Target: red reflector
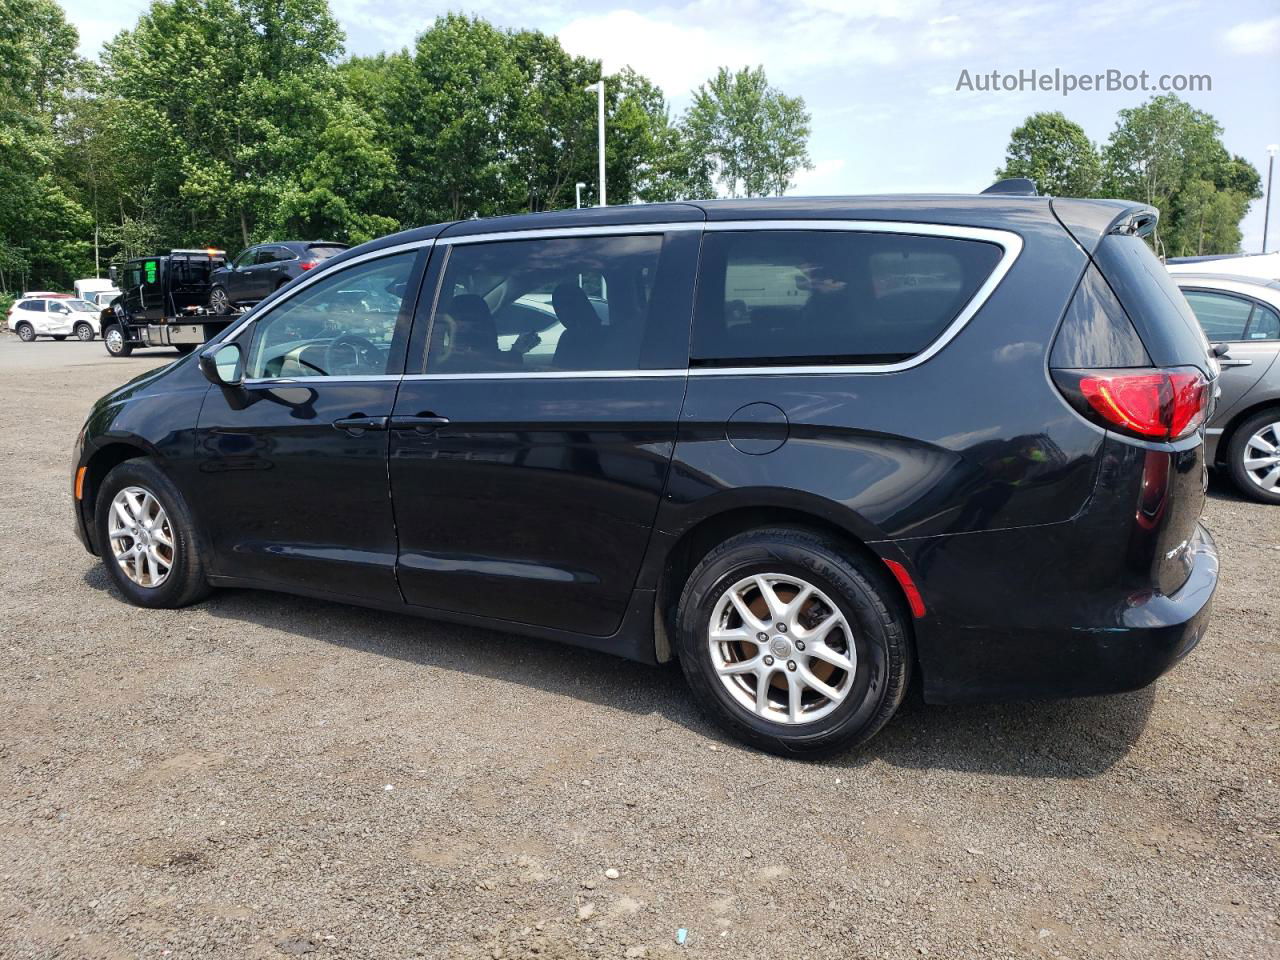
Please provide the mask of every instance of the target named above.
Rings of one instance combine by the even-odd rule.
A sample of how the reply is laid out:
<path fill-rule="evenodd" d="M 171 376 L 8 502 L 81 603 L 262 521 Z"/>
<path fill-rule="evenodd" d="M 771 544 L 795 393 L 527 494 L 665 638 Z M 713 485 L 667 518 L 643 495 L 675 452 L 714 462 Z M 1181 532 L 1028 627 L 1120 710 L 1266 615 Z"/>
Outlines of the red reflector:
<path fill-rule="evenodd" d="M 1079 381 L 1079 390 L 1092 408 L 1108 423 L 1145 438 L 1164 441 L 1178 439 L 1196 430 L 1204 420 L 1209 397 L 1208 382 L 1198 370 L 1173 370 L 1169 371 L 1101 372 L 1083 376 Z"/>
<path fill-rule="evenodd" d="M 884 562 L 901 586 L 907 599 L 912 615 L 918 619 L 924 616 L 926 612 L 925 606 L 921 595 L 905 566 L 898 562 L 884 558 Z"/>

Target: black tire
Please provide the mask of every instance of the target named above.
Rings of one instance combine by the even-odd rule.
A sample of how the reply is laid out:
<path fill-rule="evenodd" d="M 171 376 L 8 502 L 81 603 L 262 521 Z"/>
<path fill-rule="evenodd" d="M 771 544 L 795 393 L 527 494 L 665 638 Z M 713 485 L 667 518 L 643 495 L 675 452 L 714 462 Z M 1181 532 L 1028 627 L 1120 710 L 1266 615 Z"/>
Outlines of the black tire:
<path fill-rule="evenodd" d="M 78 339 L 83 342 L 91 342 L 95 337 L 95 333 L 92 325 L 82 322 L 75 325 L 75 334 Z"/>
<path fill-rule="evenodd" d="M 1273 490 L 1265 489 L 1256 481 L 1244 463 L 1250 438 L 1260 431 L 1273 424 L 1280 424 L 1280 408 L 1273 407 L 1258 412 L 1239 425 L 1233 432 L 1227 451 L 1227 465 L 1236 487 L 1246 497 L 1262 503 L 1280 506 L 1280 489 Z M 1280 441 L 1280 427 L 1268 434 Z"/>
<path fill-rule="evenodd" d="M 127 340 L 119 324 L 113 323 L 103 327 L 102 333 L 104 344 L 108 353 L 114 357 L 129 357 L 135 348 Z"/>
<path fill-rule="evenodd" d="M 709 717 L 732 736 L 761 749 L 782 755 L 820 757 L 865 743 L 887 723 L 902 702 L 909 683 L 912 659 L 907 615 L 893 583 L 879 567 L 825 535 L 798 529 L 769 527 L 736 535 L 709 552 L 691 572 L 680 598 L 676 619 L 676 645 L 687 681 Z M 766 719 L 737 701 L 716 673 L 709 648 L 708 629 L 715 606 L 733 584 L 758 572 L 797 577 L 821 590 L 839 609 L 850 626 L 857 661 L 844 699 L 826 717 L 805 723 L 791 724 Z"/>
<path fill-rule="evenodd" d="M 216 285 L 210 290 L 209 303 L 210 309 L 215 315 L 224 316 L 229 315 L 232 311 L 232 306 L 225 288 Z"/>
<path fill-rule="evenodd" d="M 131 604 L 150 608 L 175 608 L 187 606 L 202 599 L 210 593 L 196 530 L 190 511 L 182 495 L 165 474 L 150 460 L 143 458 L 125 461 L 111 470 L 102 483 L 95 504 L 94 525 L 102 561 L 112 582 Z M 138 487 L 151 494 L 159 503 L 167 515 L 173 543 L 171 562 L 167 577 L 156 587 L 143 586 L 126 575 L 113 551 L 109 529 L 109 521 L 114 497 L 125 487 Z"/>
<path fill-rule="evenodd" d="M 59 342 L 64 341 L 68 338 L 68 335 L 52 335 L 52 339 Z"/>
<path fill-rule="evenodd" d="M 195 349 L 195 345 L 191 344 L 181 344 L 175 345 L 175 349 L 179 355 L 184 356 L 188 355 Z"/>
<path fill-rule="evenodd" d="M 16 335 L 24 342 L 32 342 L 36 339 L 36 335 L 32 326 L 29 323 L 23 322 L 18 324 L 15 330 Z"/>

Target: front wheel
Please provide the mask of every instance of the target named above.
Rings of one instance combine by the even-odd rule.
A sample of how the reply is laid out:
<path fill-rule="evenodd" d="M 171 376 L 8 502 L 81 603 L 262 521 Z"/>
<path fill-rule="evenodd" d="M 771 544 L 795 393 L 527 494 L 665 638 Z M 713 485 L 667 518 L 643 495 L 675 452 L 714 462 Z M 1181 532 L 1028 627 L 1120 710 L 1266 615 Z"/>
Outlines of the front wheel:
<path fill-rule="evenodd" d="M 691 573 L 678 604 L 676 637 L 682 667 L 691 688 L 711 718 L 734 737 L 778 754 L 820 756 L 865 743 L 890 719 L 906 694 L 911 660 L 908 624 L 888 578 L 878 567 L 830 538 L 801 529 L 773 528 L 750 531 L 730 538 L 705 556 Z"/>
<path fill-rule="evenodd" d="M 1280 408 L 1272 408 L 1258 413 L 1241 424 L 1233 433 L 1227 452 L 1228 465 L 1237 488 L 1247 497 L 1266 504 L 1280 505 Z"/>
<path fill-rule="evenodd" d="M 106 475 L 96 500 L 94 520 L 101 557 L 111 580 L 130 603 L 143 607 L 174 608 L 185 606 L 203 598 L 209 591 L 194 524 L 183 496 L 164 473 L 148 459 L 134 459 L 118 465 Z"/>
<path fill-rule="evenodd" d="M 81 322 L 75 326 L 75 334 L 80 341 L 85 342 L 89 342 L 93 340 L 95 336 L 93 328 L 90 324 Z"/>
<path fill-rule="evenodd" d="M 119 324 L 112 324 L 104 330 L 103 335 L 104 344 L 108 353 L 114 357 L 127 357 L 133 352 L 133 345 L 126 340 L 123 330 Z"/>
<path fill-rule="evenodd" d="M 17 324 L 16 333 L 20 340 L 24 342 L 32 342 L 36 339 L 36 335 L 32 326 L 28 323 L 24 323 Z"/>

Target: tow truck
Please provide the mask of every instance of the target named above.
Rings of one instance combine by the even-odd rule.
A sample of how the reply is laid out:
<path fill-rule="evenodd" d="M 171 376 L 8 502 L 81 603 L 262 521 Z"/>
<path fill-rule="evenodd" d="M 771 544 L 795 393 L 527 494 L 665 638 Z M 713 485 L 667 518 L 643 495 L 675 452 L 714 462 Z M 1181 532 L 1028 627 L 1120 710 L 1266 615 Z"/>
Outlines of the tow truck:
<path fill-rule="evenodd" d="M 183 355 L 215 336 L 237 319 L 235 315 L 216 315 L 209 307 L 210 273 L 225 264 L 227 259 L 224 249 L 200 249 L 174 249 L 165 254 L 133 259 L 109 268 L 110 278 L 122 292 L 101 311 L 101 330 L 104 344 L 111 357 L 127 357 L 138 347 L 173 347 Z"/>

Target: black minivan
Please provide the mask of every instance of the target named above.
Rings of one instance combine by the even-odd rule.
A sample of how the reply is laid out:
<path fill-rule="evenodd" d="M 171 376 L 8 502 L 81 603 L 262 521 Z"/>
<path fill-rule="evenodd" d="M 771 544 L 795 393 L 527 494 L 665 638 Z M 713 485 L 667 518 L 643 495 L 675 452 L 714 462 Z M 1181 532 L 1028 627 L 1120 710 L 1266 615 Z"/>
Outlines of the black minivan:
<path fill-rule="evenodd" d="M 1202 425 L 1213 402 L 1217 367 L 1186 303 L 1143 241 L 1156 211 L 1126 202 L 987 195 L 717 201 L 590 209 L 435 225 L 386 237 L 337 255 L 249 313 L 196 355 L 140 377 L 96 404 L 74 451 L 76 529 L 128 601 L 153 608 L 187 605 L 217 586 L 261 587 L 504 629 L 656 663 L 678 658 L 697 699 L 730 733 L 767 750 L 810 755 L 864 742 L 891 718 L 915 672 L 928 702 L 1097 694 L 1145 686 L 1175 663 L 1203 636 L 1219 571 L 1214 544 L 1199 523 L 1206 483 Z"/>

